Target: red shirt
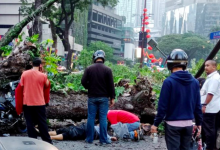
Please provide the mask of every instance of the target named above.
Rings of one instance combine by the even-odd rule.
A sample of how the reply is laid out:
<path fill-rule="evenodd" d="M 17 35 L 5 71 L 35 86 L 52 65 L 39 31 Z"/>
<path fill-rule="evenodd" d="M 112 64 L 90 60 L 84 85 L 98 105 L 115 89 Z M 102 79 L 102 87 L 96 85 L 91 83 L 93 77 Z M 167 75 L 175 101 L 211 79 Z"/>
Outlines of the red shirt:
<path fill-rule="evenodd" d="M 110 123 L 113 124 L 117 124 L 118 122 L 125 123 L 132 123 L 140 121 L 140 119 L 138 118 L 139 117 L 129 112 L 122 110 L 109 110 L 108 115 L 107 113 L 107 117 Z"/>
<path fill-rule="evenodd" d="M 45 105 L 44 92 L 44 87 L 46 83 L 47 79 L 47 76 L 44 74 L 38 71 L 34 70 L 30 70 L 23 72 L 20 83 L 23 88 L 23 105 L 32 106 L 40 106 Z"/>

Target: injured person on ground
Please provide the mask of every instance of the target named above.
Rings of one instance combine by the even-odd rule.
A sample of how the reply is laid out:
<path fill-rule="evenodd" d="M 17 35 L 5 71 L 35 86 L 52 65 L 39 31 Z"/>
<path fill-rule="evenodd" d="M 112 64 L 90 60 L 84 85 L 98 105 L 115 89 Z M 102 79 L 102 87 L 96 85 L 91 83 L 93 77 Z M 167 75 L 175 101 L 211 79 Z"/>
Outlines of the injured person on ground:
<path fill-rule="evenodd" d="M 81 125 L 76 125 L 78 126 L 73 125 L 65 128 L 61 128 L 55 131 L 50 131 L 49 134 L 52 140 L 85 140 L 86 136 L 86 129 L 87 127 L 86 123 L 82 123 Z M 95 132 L 94 135 L 94 139 L 99 139 L 99 135 L 100 131 L 99 126 L 95 126 L 94 129 L 95 129 L 94 132 Z M 108 135 L 107 134 L 109 141 L 117 141 L 117 138 L 116 137 L 112 137 Z"/>

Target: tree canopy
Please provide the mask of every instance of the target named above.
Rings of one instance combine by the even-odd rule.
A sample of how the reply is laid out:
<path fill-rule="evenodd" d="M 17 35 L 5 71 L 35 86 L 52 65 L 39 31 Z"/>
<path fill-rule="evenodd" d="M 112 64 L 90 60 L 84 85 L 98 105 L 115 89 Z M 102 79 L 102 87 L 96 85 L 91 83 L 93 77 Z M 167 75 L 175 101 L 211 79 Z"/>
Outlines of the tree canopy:
<path fill-rule="evenodd" d="M 90 43 L 90 44 L 87 48 L 88 51 L 92 51 L 94 52 L 98 50 L 102 50 L 105 52 L 106 58 L 105 56 L 106 60 L 107 61 L 111 61 L 113 57 L 113 49 L 108 45 L 107 44 L 100 41 L 98 41 L 94 42 Z"/>
<path fill-rule="evenodd" d="M 194 33 L 190 32 L 189 33 L 181 34 L 177 34 L 167 35 L 162 37 L 158 39 L 158 46 L 161 50 L 167 54 L 168 54 L 174 49 L 182 49 L 188 54 L 190 61 L 192 58 L 196 58 L 196 60 L 205 59 L 210 52 L 212 50 L 213 46 L 208 40 Z"/>
<path fill-rule="evenodd" d="M 218 25 L 214 25 L 216 26 L 211 27 L 210 32 L 213 32 L 220 31 L 220 26 Z"/>
<path fill-rule="evenodd" d="M 108 45 L 100 41 L 96 41 L 98 42 L 94 42 L 90 44 L 87 48 L 82 50 L 79 57 L 78 56 L 78 60 L 74 63 L 77 65 L 80 65 L 84 67 L 85 68 L 92 64 L 93 62 L 92 57 L 94 52 L 98 50 L 102 50 L 104 51 L 106 55 L 105 60 L 107 61 L 111 61 L 113 57 L 113 49 Z"/>
<path fill-rule="evenodd" d="M 45 13 L 42 14 L 42 16 L 46 18 L 48 20 L 53 24 L 54 28 L 56 28 L 56 32 L 63 44 L 65 51 L 68 51 L 67 62 L 67 68 L 70 69 L 70 67 L 72 55 L 73 50 L 70 49 L 69 36 L 69 30 L 72 25 L 75 18 L 75 13 L 77 9 L 82 11 L 86 9 L 88 9 L 89 5 L 90 5 L 94 2 L 98 2 L 99 3 L 103 6 L 110 6 L 114 7 L 117 4 L 118 0 L 59 0 L 57 4 L 55 5 Z M 22 1 L 24 5 L 23 9 L 26 13 L 30 12 L 34 10 L 34 4 L 32 4 L 32 7 L 28 7 L 28 1 L 26 0 L 20 0 Z M 43 4 L 44 3 L 48 0 L 43 0 Z M 54 35 L 54 33 L 51 34 Z"/>

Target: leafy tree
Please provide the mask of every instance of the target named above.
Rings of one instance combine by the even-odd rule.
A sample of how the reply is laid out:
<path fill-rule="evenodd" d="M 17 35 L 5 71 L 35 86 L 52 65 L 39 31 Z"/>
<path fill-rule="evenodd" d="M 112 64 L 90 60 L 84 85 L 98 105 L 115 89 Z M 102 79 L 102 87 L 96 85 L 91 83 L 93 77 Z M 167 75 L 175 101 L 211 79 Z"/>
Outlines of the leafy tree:
<path fill-rule="evenodd" d="M 95 52 L 97 50 L 103 50 L 105 52 L 106 58 L 105 56 L 106 60 L 107 61 L 111 61 L 113 57 L 113 49 L 108 45 L 107 44 L 100 41 L 98 41 L 94 42 L 90 43 L 90 44 L 87 48 L 87 50 L 91 52 L 91 51 Z"/>
<path fill-rule="evenodd" d="M 220 26 L 218 25 L 214 25 L 216 26 L 211 27 L 210 32 L 213 32 L 220 31 Z"/>
<path fill-rule="evenodd" d="M 167 35 L 162 37 L 158 39 L 158 47 L 167 54 L 168 54 L 174 49 L 183 49 L 188 55 L 190 60 L 194 58 L 196 58 L 196 60 L 205 59 L 206 57 L 210 52 L 213 47 L 213 45 L 206 39 L 198 35 L 191 32 L 183 34 L 177 34 Z"/>
<path fill-rule="evenodd" d="M 90 44 L 87 48 L 88 49 L 83 49 L 80 54 L 80 56 L 79 56 L 77 61 L 75 63 L 76 65 L 80 65 L 84 67 L 85 68 L 92 64 L 93 62 L 92 58 L 93 54 L 96 50 L 103 50 L 105 52 L 106 56 L 106 61 L 112 60 L 113 56 L 113 49 L 111 47 L 104 43 L 99 41 L 95 42 L 94 42 Z"/>
<path fill-rule="evenodd" d="M 70 49 L 69 36 L 69 30 L 75 18 L 74 16 L 76 9 L 78 9 L 82 11 L 88 8 L 89 5 L 93 2 L 95 1 L 91 0 L 59 0 L 60 4 L 56 6 L 58 6 L 58 7 L 55 11 L 51 11 L 44 17 L 50 18 L 50 22 L 54 22 L 53 23 L 57 30 L 56 31 L 58 35 L 62 41 L 65 51 L 68 51 L 67 66 L 68 70 L 70 67 L 73 50 Z M 96 0 L 96 2 L 98 2 L 102 4 L 103 6 L 107 6 L 108 5 L 113 7 L 117 4 L 118 0 Z M 45 1 L 47 0 L 43 0 Z"/>
<path fill-rule="evenodd" d="M 92 58 L 94 51 L 88 51 L 87 49 L 83 49 L 80 54 L 80 55 L 75 63 L 77 65 L 79 65 L 83 66 L 84 69 L 90 65 L 92 64 Z"/>

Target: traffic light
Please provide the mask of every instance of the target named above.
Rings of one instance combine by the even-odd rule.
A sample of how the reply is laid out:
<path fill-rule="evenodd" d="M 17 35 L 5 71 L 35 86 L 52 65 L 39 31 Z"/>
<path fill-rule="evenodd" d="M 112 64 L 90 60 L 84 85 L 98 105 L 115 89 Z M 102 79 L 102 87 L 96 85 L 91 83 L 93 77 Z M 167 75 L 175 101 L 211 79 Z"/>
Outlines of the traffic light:
<path fill-rule="evenodd" d="M 144 32 L 139 32 L 139 45 L 138 45 L 141 49 L 142 47 L 142 41 L 143 39 L 144 40 L 144 43 L 143 48 L 146 48 L 147 46 L 147 39 L 146 35 L 147 37 L 147 32 L 142 33 Z M 144 39 L 143 38 L 143 34 L 144 35 Z"/>

